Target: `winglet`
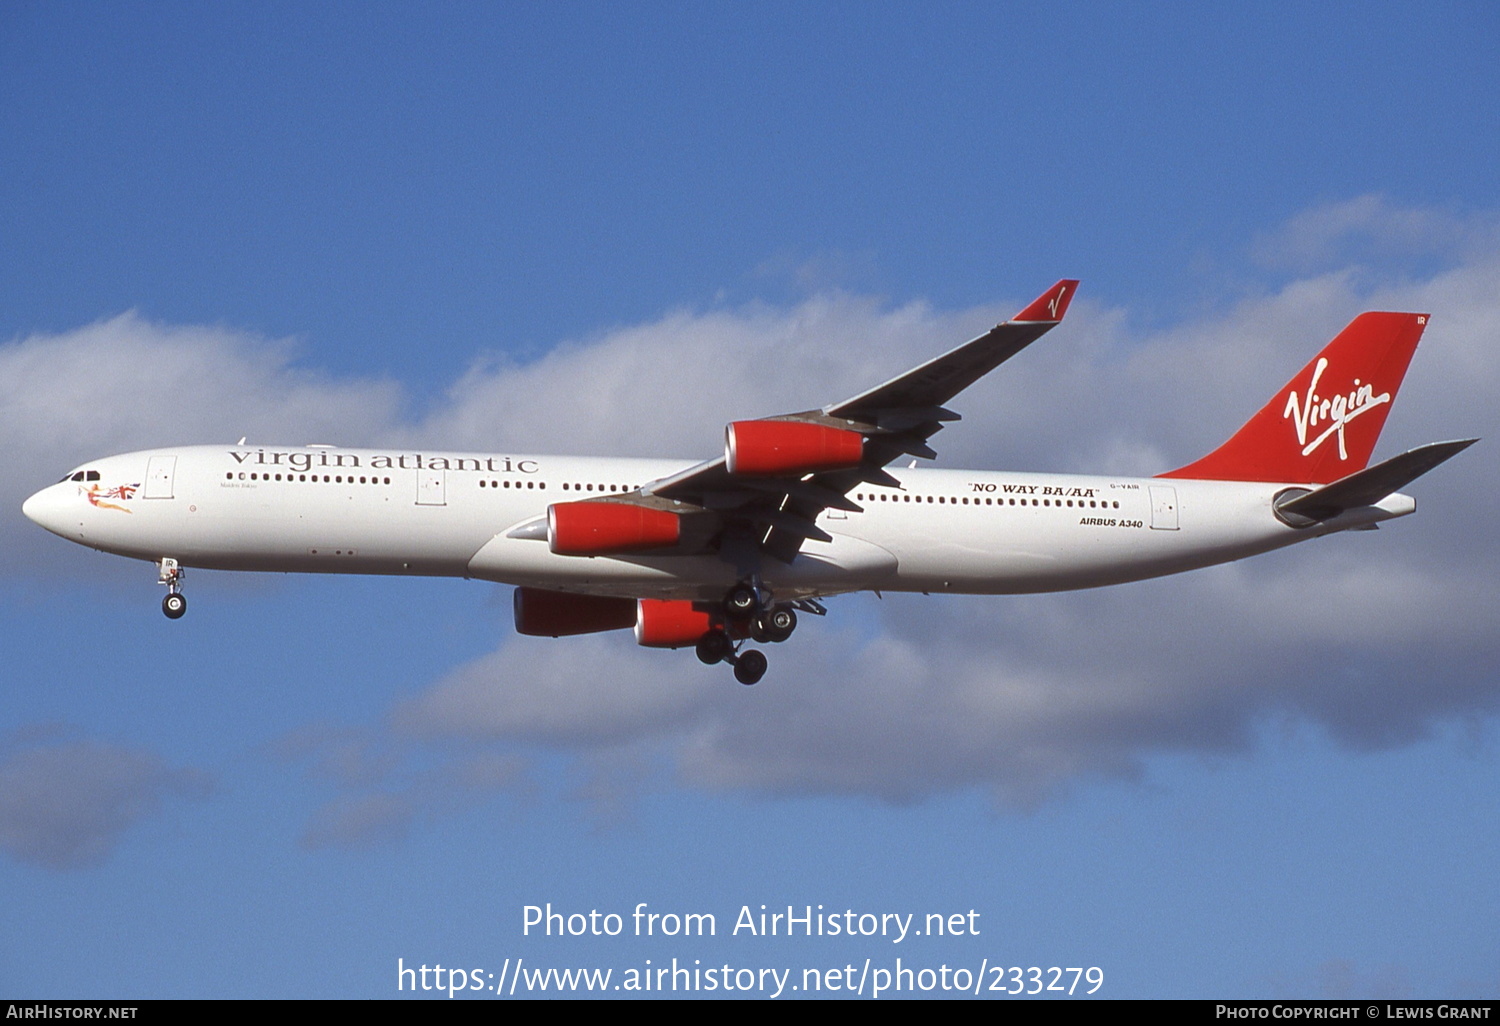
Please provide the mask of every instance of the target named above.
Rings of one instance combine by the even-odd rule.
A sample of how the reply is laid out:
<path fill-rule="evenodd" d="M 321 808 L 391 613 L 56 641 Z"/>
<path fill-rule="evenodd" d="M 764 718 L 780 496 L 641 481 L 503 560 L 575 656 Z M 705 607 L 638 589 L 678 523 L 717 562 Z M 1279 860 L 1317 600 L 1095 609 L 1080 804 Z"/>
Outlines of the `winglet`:
<path fill-rule="evenodd" d="M 1010 320 L 1020 322 L 1042 322 L 1053 323 L 1060 322 L 1063 318 L 1079 283 L 1078 280 L 1063 279 Z"/>

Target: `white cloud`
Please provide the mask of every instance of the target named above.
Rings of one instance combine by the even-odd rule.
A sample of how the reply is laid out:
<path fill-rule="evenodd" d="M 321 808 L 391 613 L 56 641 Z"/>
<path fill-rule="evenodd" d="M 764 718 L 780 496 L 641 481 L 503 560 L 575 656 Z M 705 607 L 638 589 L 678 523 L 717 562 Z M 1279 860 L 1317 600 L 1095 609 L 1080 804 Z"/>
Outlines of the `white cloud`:
<path fill-rule="evenodd" d="M 1380 194 L 1368 194 L 1348 200 L 1311 208 L 1288 219 L 1284 224 L 1257 237 L 1252 255 L 1265 266 L 1306 270 L 1334 265 L 1382 261 L 1392 257 L 1408 262 L 1418 257 L 1468 255 L 1477 250 L 1494 250 L 1500 220 L 1489 214 L 1462 214 L 1451 210 L 1405 207 Z"/>
<path fill-rule="evenodd" d="M 992 310 L 942 316 L 920 303 L 890 310 L 873 299 L 836 294 L 815 297 L 787 310 L 754 305 L 734 311 L 674 312 L 654 323 L 615 330 L 585 342 L 566 343 L 534 363 L 519 367 L 501 360 L 481 361 L 450 391 L 450 404 L 418 427 L 424 444 L 583 454 L 702 457 L 712 451 L 727 420 L 812 408 L 853 394 L 979 332 L 1006 314 Z"/>
<path fill-rule="evenodd" d="M 666 666 L 650 652 L 620 645 L 628 634 L 576 638 L 562 646 L 549 639 L 517 638 L 496 651 L 449 674 L 444 681 L 396 709 L 392 720 L 399 729 L 421 736 L 489 739 L 499 735 L 528 741 L 565 746 L 614 744 L 646 735 L 670 733 L 693 718 L 695 711 L 711 700 L 694 668 L 700 666 L 694 658 L 674 659 Z"/>
<path fill-rule="evenodd" d="M 400 708 L 396 720 L 404 731 L 592 753 L 648 741 L 669 755 L 683 780 L 697 786 L 780 794 L 853 793 L 904 801 L 951 789 L 986 786 L 1007 802 L 1033 803 L 1082 777 L 1133 773 L 1150 753 L 1239 750 L 1266 716 L 1309 715 L 1352 744 L 1369 745 L 1420 738 L 1439 717 L 1481 715 L 1500 707 L 1500 683 L 1473 667 L 1494 665 L 1500 652 L 1488 633 L 1494 602 L 1450 619 L 1462 602 L 1435 602 L 1432 588 L 1408 592 L 1409 570 L 1378 592 L 1365 587 L 1382 571 L 1333 550 L 1306 561 L 1284 553 L 1269 571 L 1237 568 L 1083 595 L 979 598 L 892 596 L 885 601 L 836 599 L 831 623 L 809 623 L 790 644 L 771 649 L 772 671 L 752 693 L 738 686 L 723 669 L 705 670 L 684 653 L 637 653 L 626 635 L 557 640 L 546 662 L 532 670 L 517 641 L 458 671 Z M 1325 594 L 1312 602 L 1299 593 L 1304 574 L 1317 578 Z M 559 681 L 578 681 L 575 695 L 559 690 Z"/>

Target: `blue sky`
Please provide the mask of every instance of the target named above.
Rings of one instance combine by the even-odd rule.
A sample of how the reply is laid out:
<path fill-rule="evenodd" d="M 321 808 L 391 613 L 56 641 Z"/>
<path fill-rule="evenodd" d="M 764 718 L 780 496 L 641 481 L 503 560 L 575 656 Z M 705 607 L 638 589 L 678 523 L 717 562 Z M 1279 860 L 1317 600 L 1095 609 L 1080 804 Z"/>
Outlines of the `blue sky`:
<path fill-rule="evenodd" d="M 20 5 L 0 13 L 0 562 L 6 697 L 0 708 L 0 992 L 16 996 L 394 996 L 396 958 L 408 963 L 636 966 L 676 958 L 801 968 L 858 962 L 1102 966 L 1107 996 L 1494 996 L 1500 991 L 1496 587 L 1494 409 L 1500 305 L 1499 15 L 1490 4 L 1289 6 L 1224 12 L 1193 5 L 173 5 Z M 70 547 L 20 517 L 21 499 L 86 458 L 130 449 L 233 439 L 700 457 L 714 451 L 725 420 L 815 406 L 855 392 L 970 336 L 1065 275 L 1084 280 L 1067 325 L 963 398 L 936 465 L 1152 473 L 1188 462 L 1224 437 L 1361 309 L 1422 309 L 1434 316 L 1377 454 L 1446 437 L 1488 439 L 1416 486 L 1418 517 L 1229 567 L 1089 594 L 1012 598 L 847 597 L 781 651 L 757 689 L 617 636 L 542 642 L 513 636 L 507 589 L 471 582 L 193 574 L 189 617 L 165 621 L 151 567 Z M 723 937 L 742 904 L 911 913 L 980 911 L 981 936 L 904 942 Z M 521 907 L 549 902 L 561 909 L 712 911 L 722 924 L 714 941 L 522 937 Z"/>

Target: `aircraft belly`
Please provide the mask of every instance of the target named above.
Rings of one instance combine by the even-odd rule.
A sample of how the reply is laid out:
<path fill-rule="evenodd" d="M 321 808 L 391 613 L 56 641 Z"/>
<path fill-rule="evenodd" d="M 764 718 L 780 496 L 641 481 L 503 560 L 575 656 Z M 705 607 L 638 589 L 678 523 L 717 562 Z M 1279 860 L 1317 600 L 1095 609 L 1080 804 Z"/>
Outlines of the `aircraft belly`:
<path fill-rule="evenodd" d="M 509 538 L 503 533 L 494 535 L 467 561 L 467 575 L 477 579 L 592 594 L 644 597 L 702 597 L 700 593 L 721 596 L 736 581 L 732 567 L 713 556 L 570 556 L 554 554 L 543 540 Z"/>
<path fill-rule="evenodd" d="M 581 557 L 556 555 L 540 540 L 514 539 L 498 533 L 469 561 L 467 574 L 478 579 L 594 594 L 717 600 L 740 578 L 734 565 L 715 555 L 650 555 Z M 762 580 L 776 595 L 787 598 L 880 587 L 896 570 L 896 557 L 882 547 L 850 536 L 836 536 L 831 543 L 809 542 L 789 565 L 769 560 L 762 568 Z"/>
<path fill-rule="evenodd" d="M 893 579 L 898 569 L 898 559 L 891 551 L 873 542 L 846 534 L 835 535 L 832 542 L 808 541 L 785 570 L 778 567 L 766 570 L 766 578 L 773 587 L 788 588 L 812 594 L 880 588 Z"/>

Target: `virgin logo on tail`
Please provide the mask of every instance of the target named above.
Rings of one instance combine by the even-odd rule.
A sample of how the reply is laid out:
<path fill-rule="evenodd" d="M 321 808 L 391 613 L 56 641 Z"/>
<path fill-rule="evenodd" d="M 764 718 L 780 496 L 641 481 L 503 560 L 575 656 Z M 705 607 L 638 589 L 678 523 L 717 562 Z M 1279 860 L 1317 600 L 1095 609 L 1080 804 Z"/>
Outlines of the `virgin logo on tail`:
<path fill-rule="evenodd" d="M 1329 483 L 1366 466 L 1427 321 L 1426 315 L 1390 312 L 1369 312 L 1359 315 L 1224 444 L 1193 463 L 1160 476 L 1168 477 L 1250 481 Z M 1332 380 L 1351 382 L 1324 396 L 1319 389 Z M 1285 422 L 1291 421 L 1298 448 L 1287 445 Z M 1324 445 L 1334 435 L 1338 446 Z"/>
<path fill-rule="evenodd" d="M 1348 454 L 1345 442 L 1345 428 L 1349 421 L 1373 408 L 1391 402 L 1391 394 L 1387 391 L 1375 396 L 1372 385 L 1354 379 L 1354 389 L 1346 394 L 1341 393 L 1331 398 L 1320 397 L 1316 391 L 1319 381 L 1330 363 L 1326 357 L 1319 357 L 1304 400 L 1299 403 L 1298 393 L 1294 388 L 1289 392 L 1283 418 L 1292 418 L 1299 444 L 1303 444 L 1302 455 L 1307 456 L 1317 450 L 1323 442 L 1336 433 L 1338 437 L 1340 460 L 1348 460 Z M 1326 428 L 1309 442 L 1308 437 L 1309 429 L 1317 426 L 1322 422 L 1329 422 Z"/>

